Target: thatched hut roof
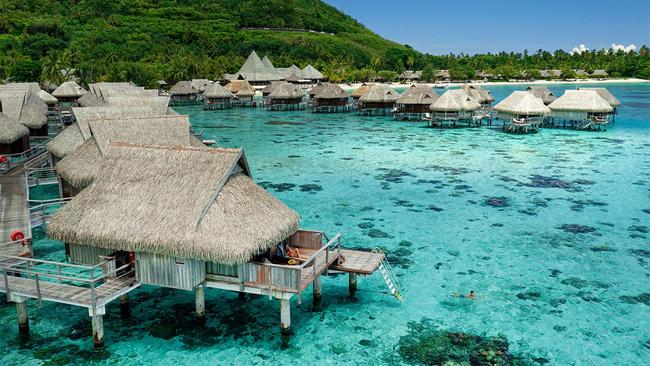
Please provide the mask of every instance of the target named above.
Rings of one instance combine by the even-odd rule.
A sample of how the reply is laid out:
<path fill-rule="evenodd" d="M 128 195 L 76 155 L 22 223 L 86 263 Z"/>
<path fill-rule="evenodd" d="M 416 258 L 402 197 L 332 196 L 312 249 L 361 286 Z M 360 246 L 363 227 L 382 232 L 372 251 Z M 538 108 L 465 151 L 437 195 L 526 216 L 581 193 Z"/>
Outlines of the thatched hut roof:
<path fill-rule="evenodd" d="M 317 92 L 314 96 L 315 99 L 347 99 L 349 96 L 346 91 L 337 84 L 332 84 L 328 83 L 324 84 L 320 91 Z"/>
<path fill-rule="evenodd" d="M 224 87 L 230 92 L 237 96 L 255 96 L 255 90 L 250 84 L 247 80 L 232 80 Z"/>
<path fill-rule="evenodd" d="M 536 97 L 542 99 L 542 100 L 546 106 L 547 105 L 553 102 L 557 97 L 545 86 L 531 86 L 527 87 L 526 91 L 531 93 L 532 94 Z"/>
<path fill-rule="evenodd" d="M 272 72 L 275 72 L 276 69 L 267 55 L 266 55 L 262 58 L 262 62 L 263 64 L 267 69 L 268 70 Z"/>
<path fill-rule="evenodd" d="M 60 85 L 51 93 L 54 97 L 58 99 L 63 98 L 76 98 L 81 96 L 87 92 L 85 89 L 80 86 L 74 81 L 66 81 Z"/>
<path fill-rule="evenodd" d="M 318 70 L 311 65 L 307 65 L 302 71 L 302 76 L 303 78 L 313 80 L 317 80 L 324 79 L 324 75 Z"/>
<path fill-rule="evenodd" d="M 318 82 L 315 86 L 310 89 L 308 93 L 311 96 L 313 96 L 317 94 L 326 88 L 330 83 L 328 82 Z"/>
<path fill-rule="evenodd" d="M 61 159 L 71 152 L 78 148 L 85 140 L 81 132 L 78 124 L 74 123 L 66 128 L 51 140 L 47 144 L 47 150 L 54 156 Z"/>
<path fill-rule="evenodd" d="M 271 99 L 291 99 L 302 98 L 305 94 L 301 91 L 294 85 L 287 82 L 278 82 L 268 96 Z"/>
<path fill-rule="evenodd" d="M 577 89 L 582 90 L 593 90 L 595 91 L 603 98 L 613 107 L 615 108 L 621 105 L 621 103 L 608 89 L 600 87 L 598 88 L 581 88 L 583 87 Z"/>
<path fill-rule="evenodd" d="M 553 111 L 589 112 L 594 113 L 608 113 L 613 111 L 612 107 L 597 91 L 581 89 L 582 90 L 566 90 L 564 94 L 558 98 L 548 106 Z"/>
<path fill-rule="evenodd" d="M 57 99 L 47 92 L 43 90 L 39 90 L 37 96 L 47 104 L 50 105 L 55 104 L 59 101 Z"/>
<path fill-rule="evenodd" d="M 245 62 L 241 67 L 238 73 L 242 76 L 247 80 L 252 81 L 268 81 L 281 80 L 281 77 L 274 69 L 268 68 L 255 52 L 256 51 L 252 51 Z"/>
<path fill-rule="evenodd" d="M 193 87 L 190 81 L 179 81 L 168 91 L 172 95 L 187 95 L 198 94 L 199 90 Z"/>
<path fill-rule="evenodd" d="M 494 102 L 494 98 L 488 90 L 484 89 L 480 86 L 476 85 L 464 84 L 462 89 L 475 100 L 481 104 Z"/>
<path fill-rule="evenodd" d="M 299 79 L 304 79 L 303 71 L 299 67 L 294 64 L 293 63 L 290 67 L 286 68 L 276 68 L 277 72 L 284 78 L 286 79 L 287 78 L 293 74 Z"/>
<path fill-rule="evenodd" d="M 281 84 L 286 83 L 285 81 L 273 81 L 260 90 L 263 94 L 267 95 L 274 91 L 276 87 Z"/>
<path fill-rule="evenodd" d="M 400 94 L 388 86 L 383 84 L 376 84 L 371 86 L 367 93 L 365 93 L 358 99 L 362 102 L 389 103 L 395 102 L 400 98 Z"/>
<path fill-rule="evenodd" d="M 472 111 L 480 109 L 480 103 L 475 100 L 462 89 L 446 90 L 433 104 L 432 102 L 430 109 L 434 111 L 449 111 L 453 112 L 466 111 Z"/>
<path fill-rule="evenodd" d="M 233 98 L 234 96 L 231 92 L 222 86 L 218 83 L 214 83 L 207 89 L 203 93 L 206 98 Z"/>
<path fill-rule="evenodd" d="M 94 107 L 103 106 L 107 104 L 105 100 L 102 97 L 98 96 L 91 92 L 89 92 L 78 98 L 77 102 L 79 106 L 84 107 Z"/>
<path fill-rule="evenodd" d="M 606 70 L 601 69 L 597 69 L 592 72 L 591 76 L 600 77 L 605 77 L 609 76 L 609 75 Z"/>
<path fill-rule="evenodd" d="M 370 88 L 375 84 L 369 83 L 364 83 L 352 93 L 352 97 L 359 99 L 357 98 L 359 98 L 370 90 Z"/>
<path fill-rule="evenodd" d="M 257 252 L 271 248 L 298 230 L 299 216 L 283 203 L 255 183 L 248 172 L 243 150 L 236 149 L 148 146 L 137 146 L 119 143 L 111 146 L 94 183 L 57 212 L 47 228 L 49 237 L 69 243 L 119 250 L 151 253 L 168 256 L 231 264 L 247 262 Z"/>
<path fill-rule="evenodd" d="M 91 107 L 81 108 L 73 107 L 72 110 L 82 135 L 85 140 L 92 136 L 88 121 L 92 119 L 109 118 L 142 117 L 146 117 L 161 116 L 165 114 L 166 110 L 162 112 L 156 110 L 149 106 L 131 106 L 127 107 L 113 106 L 104 106 L 100 107 Z"/>
<path fill-rule="evenodd" d="M 438 94 L 433 91 L 432 88 L 426 85 L 413 85 L 403 93 L 397 101 L 397 104 L 410 105 L 429 105 L 436 101 L 439 97 Z"/>
<path fill-rule="evenodd" d="M 191 79 L 191 84 L 194 88 L 200 92 L 203 92 L 207 90 L 214 82 L 207 79 Z"/>
<path fill-rule="evenodd" d="M 93 135 L 76 149 L 65 156 L 56 166 L 57 173 L 72 186 L 78 189 L 87 187 L 93 180 L 97 174 L 108 146 L 112 142 L 123 142 L 180 146 L 190 146 L 189 116 L 162 116 L 152 117 L 109 119 L 95 119 L 88 121 Z"/>
<path fill-rule="evenodd" d="M 16 91 L 26 92 L 26 91 L 37 96 L 39 91 L 41 91 L 40 85 L 36 82 L 12 82 L 0 86 L 0 90 L 17 92 Z"/>
<path fill-rule="evenodd" d="M 0 113 L 0 144 L 10 144 L 23 137 L 29 134 L 29 129 L 14 119 L 1 112 Z"/>
<path fill-rule="evenodd" d="M 286 77 L 285 80 L 285 81 L 290 82 L 297 82 L 301 80 L 303 80 L 295 74 L 292 73 L 292 74 Z"/>
<path fill-rule="evenodd" d="M 536 116 L 549 114 L 550 110 L 544 103 L 542 99 L 527 91 L 515 91 L 496 105 L 493 109 L 500 112 L 516 115 Z"/>
<path fill-rule="evenodd" d="M 47 124 L 47 104 L 36 96 L 31 94 L 28 89 L 4 89 L 0 91 L 0 102 L 2 106 L 2 112 L 30 129 L 39 129 Z"/>
<path fill-rule="evenodd" d="M 107 104 L 111 106 L 122 107 L 150 107 L 158 115 L 164 115 L 169 107 L 170 96 L 156 96 L 158 95 L 150 97 L 135 97 L 131 96 L 109 97 L 106 98 Z"/>

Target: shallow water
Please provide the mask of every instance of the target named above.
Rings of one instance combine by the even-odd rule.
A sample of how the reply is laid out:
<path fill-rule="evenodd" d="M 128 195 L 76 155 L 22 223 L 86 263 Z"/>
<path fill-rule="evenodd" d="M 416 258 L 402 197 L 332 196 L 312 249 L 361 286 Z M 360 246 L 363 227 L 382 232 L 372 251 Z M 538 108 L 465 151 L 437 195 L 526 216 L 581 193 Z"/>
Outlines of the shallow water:
<path fill-rule="evenodd" d="M 307 112 L 270 112 L 252 109 L 204 112 L 200 107 L 176 108 L 181 113 L 189 113 L 194 126 L 227 147 L 244 147 L 255 179 L 302 215 L 302 227 L 343 234 L 345 246 L 386 248 L 400 278 L 406 300 L 401 304 L 388 295 L 379 274 L 360 279 L 356 301 L 348 300 L 346 276 L 323 279 L 324 311 L 311 313 L 311 292 L 305 292 L 302 306 L 292 301 L 293 336 L 289 350 L 279 350 L 279 304 L 261 296 L 241 303 L 234 294 L 216 290 L 206 290 L 208 323 L 204 329 L 192 326 L 193 293 L 148 287 L 132 292 L 132 319 L 120 320 L 118 303 L 110 305 L 105 321 L 106 351 L 93 353 L 87 313 L 79 308 L 32 301 L 29 306 L 32 335 L 30 343 L 19 343 L 14 305 L 0 304 L 1 364 L 84 364 L 92 360 L 100 364 L 289 364 L 401 364 L 395 349 L 409 322 L 431 317 L 441 328 L 489 335 L 504 334 L 514 353 L 554 365 L 642 365 L 650 361 L 650 304 L 638 295 L 649 293 L 650 175 L 650 85 L 606 85 L 624 104 L 614 124 L 605 133 L 545 128 L 535 135 L 507 135 L 498 128 L 424 129 L 423 124 L 349 114 L 318 115 Z M 42 231 L 36 231 L 36 256 L 60 261 L 64 256 L 60 243 L 42 238 Z M 488 87 L 498 101 L 517 88 L 510 86 Z M 449 297 L 449 293 L 477 291 L 477 302 Z M 570 84 L 550 87 L 557 95 Z"/>

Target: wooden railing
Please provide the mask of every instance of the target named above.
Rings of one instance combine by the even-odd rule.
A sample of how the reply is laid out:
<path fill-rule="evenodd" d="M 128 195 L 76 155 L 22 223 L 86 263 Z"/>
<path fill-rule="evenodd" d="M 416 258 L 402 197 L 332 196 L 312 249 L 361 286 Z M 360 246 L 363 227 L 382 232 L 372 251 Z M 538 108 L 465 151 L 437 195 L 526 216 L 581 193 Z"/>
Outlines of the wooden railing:
<path fill-rule="evenodd" d="M 32 228 L 41 225 L 49 223 L 50 219 L 56 212 L 60 208 L 64 205 L 72 200 L 72 198 L 57 198 L 59 199 L 43 200 L 28 200 L 29 209 L 29 213 L 30 225 Z"/>
<path fill-rule="evenodd" d="M 49 138 L 35 138 L 33 137 L 29 140 L 36 140 L 36 146 L 32 147 L 25 151 L 20 153 L 3 155 L 5 157 L 5 161 L 0 163 L 0 174 L 4 173 L 20 165 L 26 164 L 30 160 L 46 151 L 46 144 L 49 140 Z"/>

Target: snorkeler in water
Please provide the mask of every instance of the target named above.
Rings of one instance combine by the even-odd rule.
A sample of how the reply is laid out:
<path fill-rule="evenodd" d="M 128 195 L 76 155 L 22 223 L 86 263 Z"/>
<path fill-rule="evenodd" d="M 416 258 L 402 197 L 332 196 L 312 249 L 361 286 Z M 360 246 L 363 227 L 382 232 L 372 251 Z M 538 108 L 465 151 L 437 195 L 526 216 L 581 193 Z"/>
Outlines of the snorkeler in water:
<path fill-rule="evenodd" d="M 472 289 L 469 294 L 465 294 L 454 292 L 451 293 L 451 296 L 454 297 L 462 298 L 464 299 L 475 300 L 476 298 L 475 292 Z"/>

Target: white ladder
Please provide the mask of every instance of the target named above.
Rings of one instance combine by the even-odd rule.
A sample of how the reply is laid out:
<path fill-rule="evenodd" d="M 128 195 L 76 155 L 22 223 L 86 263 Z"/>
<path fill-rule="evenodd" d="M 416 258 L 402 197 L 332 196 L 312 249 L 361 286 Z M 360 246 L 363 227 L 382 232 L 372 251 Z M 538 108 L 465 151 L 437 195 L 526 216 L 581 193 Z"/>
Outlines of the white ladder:
<path fill-rule="evenodd" d="M 399 289 L 401 286 L 399 281 L 385 255 L 381 249 L 376 248 L 372 251 L 384 255 L 382 259 L 379 264 L 378 268 L 383 279 L 392 295 L 400 301 L 404 301 L 405 299 L 401 294 Z"/>

